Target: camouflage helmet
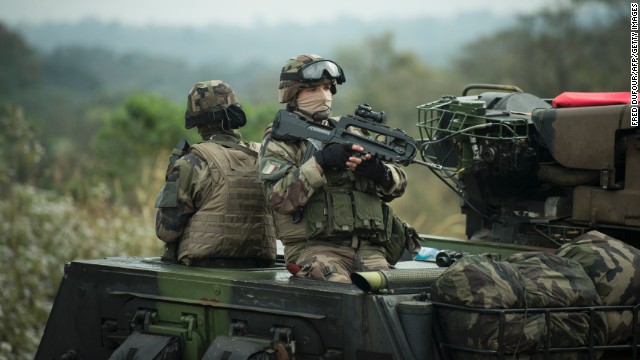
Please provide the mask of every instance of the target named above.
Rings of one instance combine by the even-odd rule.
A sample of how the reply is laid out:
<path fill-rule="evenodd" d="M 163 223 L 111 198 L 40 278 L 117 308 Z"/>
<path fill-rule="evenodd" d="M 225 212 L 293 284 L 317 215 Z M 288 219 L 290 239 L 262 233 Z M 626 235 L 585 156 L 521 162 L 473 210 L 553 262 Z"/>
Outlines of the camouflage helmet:
<path fill-rule="evenodd" d="M 221 115 L 231 104 L 237 104 L 236 96 L 232 88 L 227 84 L 220 80 L 210 80 L 196 83 L 189 92 L 185 117 L 185 128 L 189 129 L 195 126 L 213 123 L 216 118 L 216 113 Z M 225 114 L 222 119 L 227 117 Z"/>
<path fill-rule="evenodd" d="M 306 55 L 300 55 L 291 58 L 286 61 L 281 71 L 279 87 L 279 103 L 286 103 L 294 100 L 296 95 L 301 88 L 314 86 L 320 84 L 329 83 L 331 86 L 331 93 L 336 94 L 337 90 L 336 85 L 344 83 L 346 79 L 340 66 L 331 60 L 325 59 L 319 55 L 311 54 Z"/>

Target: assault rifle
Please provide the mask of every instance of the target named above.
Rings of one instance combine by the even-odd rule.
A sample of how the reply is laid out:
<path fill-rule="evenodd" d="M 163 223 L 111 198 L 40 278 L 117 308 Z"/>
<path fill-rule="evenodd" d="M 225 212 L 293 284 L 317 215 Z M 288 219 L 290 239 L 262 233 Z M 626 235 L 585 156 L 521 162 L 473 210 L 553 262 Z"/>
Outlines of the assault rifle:
<path fill-rule="evenodd" d="M 371 111 L 371 106 L 364 104 L 356 108 L 355 115 L 342 116 L 339 121 L 333 123 L 334 127 L 327 126 L 302 119 L 298 114 L 284 110 L 280 110 L 274 119 L 271 137 L 276 140 L 289 141 L 307 140 L 312 144 L 316 151 L 331 143 L 348 144 L 358 144 L 364 148 L 363 152 L 379 157 L 383 161 L 398 163 L 404 165 L 408 165 L 413 162 L 417 152 L 417 141 L 400 129 L 392 129 L 384 124 L 387 116 L 382 112 Z M 347 131 L 350 127 L 359 130 L 355 132 Z"/>

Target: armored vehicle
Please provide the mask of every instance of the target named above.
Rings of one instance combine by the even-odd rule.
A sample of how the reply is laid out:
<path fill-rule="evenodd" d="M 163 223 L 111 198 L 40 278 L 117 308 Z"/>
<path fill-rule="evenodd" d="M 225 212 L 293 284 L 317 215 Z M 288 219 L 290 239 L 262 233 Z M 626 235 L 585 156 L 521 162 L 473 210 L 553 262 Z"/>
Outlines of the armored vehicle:
<path fill-rule="evenodd" d="M 125 257 L 71 261 L 65 265 L 64 275 L 35 359 L 353 359 L 366 360 L 445 359 L 638 359 L 640 286 L 640 130 L 630 125 L 631 106 L 610 101 L 565 108 L 512 86 L 492 85 L 469 85 L 460 96 L 447 96 L 417 107 L 420 138 L 416 142 L 416 162 L 426 166 L 459 196 L 466 221 L 467 240 L 421 235 L 423 249 L 435 250 L 433 257 L 420 261 L 405 255 L 392 270 L 353 273 L 353 285 L 323 282 L 292 277 L 281 260 L 274 267 L 251 269 L 218 269 L 191 267 L 163 262 L 158 258 Z"/>

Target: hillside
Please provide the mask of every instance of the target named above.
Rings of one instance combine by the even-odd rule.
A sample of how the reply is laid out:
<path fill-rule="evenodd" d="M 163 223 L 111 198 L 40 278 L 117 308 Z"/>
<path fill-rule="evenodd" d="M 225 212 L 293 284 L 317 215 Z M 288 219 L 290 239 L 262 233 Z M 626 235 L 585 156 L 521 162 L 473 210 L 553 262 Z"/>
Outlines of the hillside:
<path fill-rule="evenodd" d="M 20 24 L 13 26 L 27 41 L 30 45 L 42 51 L 49 52 L 62 46 L 78 46 L 100 48 L 119 54 L 135 52 L 181 60 L 193 65 L 201 65 L 213 62 L 237 66 L 244 66 L 258 62 L 270 65 L 283 63 L 283 59 L 294 54 L 310 52 L 331 56 L 336 47 L 355 44 L 368 37 L 389 33 L 393 34 L 398 49 L 416 53 L 427 63 L 437 66 L 444 66 L 458 51 L 463 45 L 480 37 L 494 33 L 513 24 L 514 18 L 483 13 L 461 13 L 453 18 L 433 17 L 399 21 L 391 19 L 378 22 L 370 22 L 347 18 L 335 20 L 322 27 L 322 31 L 316 31 L 317 27 L 285 24 L 274 26 L 257 25 L 251 28 L 215 25 L 200 27 L 163 27 L 159 26 L 137 27 L 113 23 L 105 23 L 90 19 L 71 24 L 55 23 L 39 25 Z"/>

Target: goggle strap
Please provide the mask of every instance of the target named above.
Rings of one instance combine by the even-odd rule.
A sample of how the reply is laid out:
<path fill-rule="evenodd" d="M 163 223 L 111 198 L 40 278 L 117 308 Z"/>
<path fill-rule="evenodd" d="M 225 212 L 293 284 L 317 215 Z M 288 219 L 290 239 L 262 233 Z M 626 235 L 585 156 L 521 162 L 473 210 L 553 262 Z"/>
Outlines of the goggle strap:
<path fill-rule="evenodd" d="M 302 81 L 299 73 L 297 72 L 293 73 L 281 73 L 280 77 L 280 81 Z"/>

